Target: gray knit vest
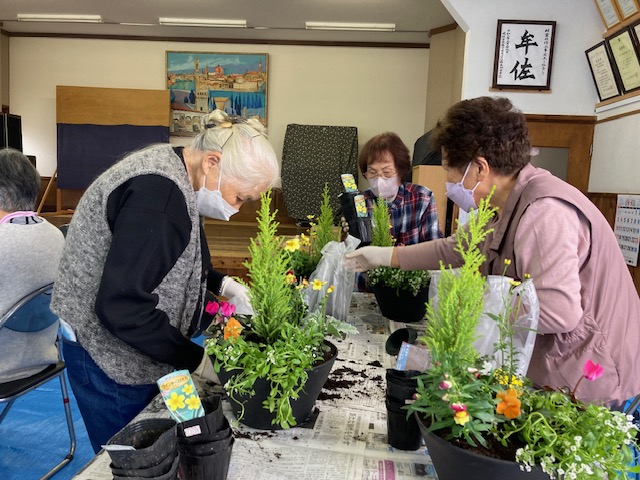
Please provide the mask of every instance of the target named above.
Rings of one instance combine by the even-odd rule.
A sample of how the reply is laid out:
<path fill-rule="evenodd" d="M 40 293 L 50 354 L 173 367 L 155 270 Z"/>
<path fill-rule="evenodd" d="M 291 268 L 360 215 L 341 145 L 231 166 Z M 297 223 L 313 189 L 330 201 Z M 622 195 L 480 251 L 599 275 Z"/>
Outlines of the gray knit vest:
<path fill-rule="evenodd" d="M 173 267 L 153 292 L 159 299 L 157 307 L 168 315 L 170 323 L 186 335 L 194 315 L 199 297 L 204 294 L 205 284 L 202 280 L 202 264 L 198 213 L 194 189 L 189 180 L 184 164 L 169 145 L 157 145 L 131 154 L 100 175 L 88 188 L 82 197 L 72 218 L 50 307 L 58 316 L 71 324 L 75 330 L 78 341 L 102 370 L 113 380 L 121 384 L 149 384 L 173 370 L 173 366 L 157 362 L 136 350 L 110 333 L 101 323 L 95 313 L 95 304 L 106 257 L 111 243 L 112 235 L 107 222 L 106 211 L 109 195 L 119 186 L 133 177 L 149 174 L 161 175 L 174 182 L 183 193 L 192 225 L 189 243 Z"/>

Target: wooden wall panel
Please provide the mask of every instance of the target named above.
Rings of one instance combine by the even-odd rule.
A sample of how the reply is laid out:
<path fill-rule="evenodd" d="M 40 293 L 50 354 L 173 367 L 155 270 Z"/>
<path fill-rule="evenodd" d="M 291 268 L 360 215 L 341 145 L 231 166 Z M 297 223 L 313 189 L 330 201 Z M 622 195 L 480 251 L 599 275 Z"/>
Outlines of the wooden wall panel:
<path fill-rule="evenodd" d="M 56 86 L 56 122 L 68 124 L 117 125 L 152 126 L 170 126 L 170 90 L 151 90 L 64 86 Z"/>

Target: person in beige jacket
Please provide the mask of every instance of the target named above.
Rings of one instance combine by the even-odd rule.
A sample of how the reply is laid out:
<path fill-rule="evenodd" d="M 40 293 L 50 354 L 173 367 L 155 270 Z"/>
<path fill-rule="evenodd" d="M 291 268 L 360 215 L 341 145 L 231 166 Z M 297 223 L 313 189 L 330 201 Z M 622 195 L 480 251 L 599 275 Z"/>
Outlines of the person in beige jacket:
<path fill-rule="evenodd" d="M 583 365 L 589 359 L 602 365 L 605 373 L 597 382 L 582 382 L 577 395 L 582 401 L 602 403 L 618 409 L 632 397 L 640 393 L 640 300 L 612 229 L 600 211 L 580 191 L 546 171 L 530 164 L 530 144 L 525 117 L 505 98 L 482 97 L 463 101 L 451 107 L 434 132 L 434 146 L 441 149 L 448 180 L 447 195 L 465 211 L 471 210 L 496 187 L 490 203 L 499 209 L 490 227 L 494 229 L 481 246 L 486 259 L 482 267 L 482 274 L 503 274 L 505 259 L 511 261 L 505 274 L 521 281 L 526 273 L 532 277 L 540 303 L 538 333 L 528 375 L 537 385 L 555 387 L 573 386 L 582 374 Z M 462 258 L 454 251 L 455 241 L 453 237 L 405 247 L 365 247 L 347 255 L 353 269 L 363 271 L 383 265 L 407 269 L 438 269 L 441 261 L 455 267 L 460 265 Z"/>

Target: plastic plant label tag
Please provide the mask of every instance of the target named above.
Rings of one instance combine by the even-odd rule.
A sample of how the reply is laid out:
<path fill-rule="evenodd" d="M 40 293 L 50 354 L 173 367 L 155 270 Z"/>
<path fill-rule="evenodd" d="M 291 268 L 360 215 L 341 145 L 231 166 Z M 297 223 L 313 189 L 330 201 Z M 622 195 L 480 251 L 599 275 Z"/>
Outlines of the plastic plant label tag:
<path fill-rule="evenodd" d="M 358 217 L 363 217 L 363 218 L 368 216 L 367 211 L 366 203 L 365 199 L 363 195 L 355 195 L 354 200 L 356 211 Z"/>
<path fill-rule="evenodd" d="M 341 174 L 341 179 L 346 192 L 354 192 L 358 191 L 357 185 L 352 174 Z"/>
<path fill-rule="evenodd" d="M 198 393 L 188 370 L 180 370 L 168 374 L 159 379 L 157 382 L 164 401 L 172 417 L 178 422 L 182 422 L 196 418 L 201 417 L 205 415 Z"/>
<path fill-rule="evenodd" d="M 430 366 L 430 357 L 428 349 L 418 346 L 403 342 L 398 354 L 395 368 L 402 371 L 407 370 L 415 370 L 422 371 L 427 370 Z"/>

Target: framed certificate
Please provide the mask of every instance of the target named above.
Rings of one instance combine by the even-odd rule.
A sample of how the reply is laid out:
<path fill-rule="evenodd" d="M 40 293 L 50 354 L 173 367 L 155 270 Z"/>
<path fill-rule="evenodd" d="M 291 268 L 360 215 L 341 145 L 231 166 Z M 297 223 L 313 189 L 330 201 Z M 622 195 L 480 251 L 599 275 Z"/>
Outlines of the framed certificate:
<path fill-rule="evenodd" d="M 633 44 L 631 32 L 628 27 L 605 39 L 606 42 L 619 75 L 622 88 L 624 93 L 640 88 L 640 60 Z"/>
<path fill-rule="evenodd" d="M 640 48 L 640 20 L 639 20 L 629 26 L 629 28 L 633 37 L 634 41 L 635 44 L 637 49 Z"/>
<path fill-rule="evenodd" d="M 621 22 L 620 14 L 618 12 L 613 0 L 594 0 L 597 6 L 602 19 L 605 25 L 606 29 L 609 29 Z"/>
<path fill-rule="evenodd" d="M 622 94 L 617 79 L 617 73 L 614 69 L 604 41 L 592 47 L 585 52 L 587 57 L 590 68 L 600 101 L 603 101 Z"/>
<path fill-rule="evenodd" d="M 492 87 L 498 89 L 525 90 L 550 90 L 550 82 L 554 41 L 556 29 L 556 21 L 498 20 L 494 64 L 493 80 Z"/>
<path fill-rule="evenodd" d="M 640 5 L 638 4 L 638 0 L 615 0 L 617 8 L 622 20 L 624 20 L 632 16 L 640 11 Z"/>

